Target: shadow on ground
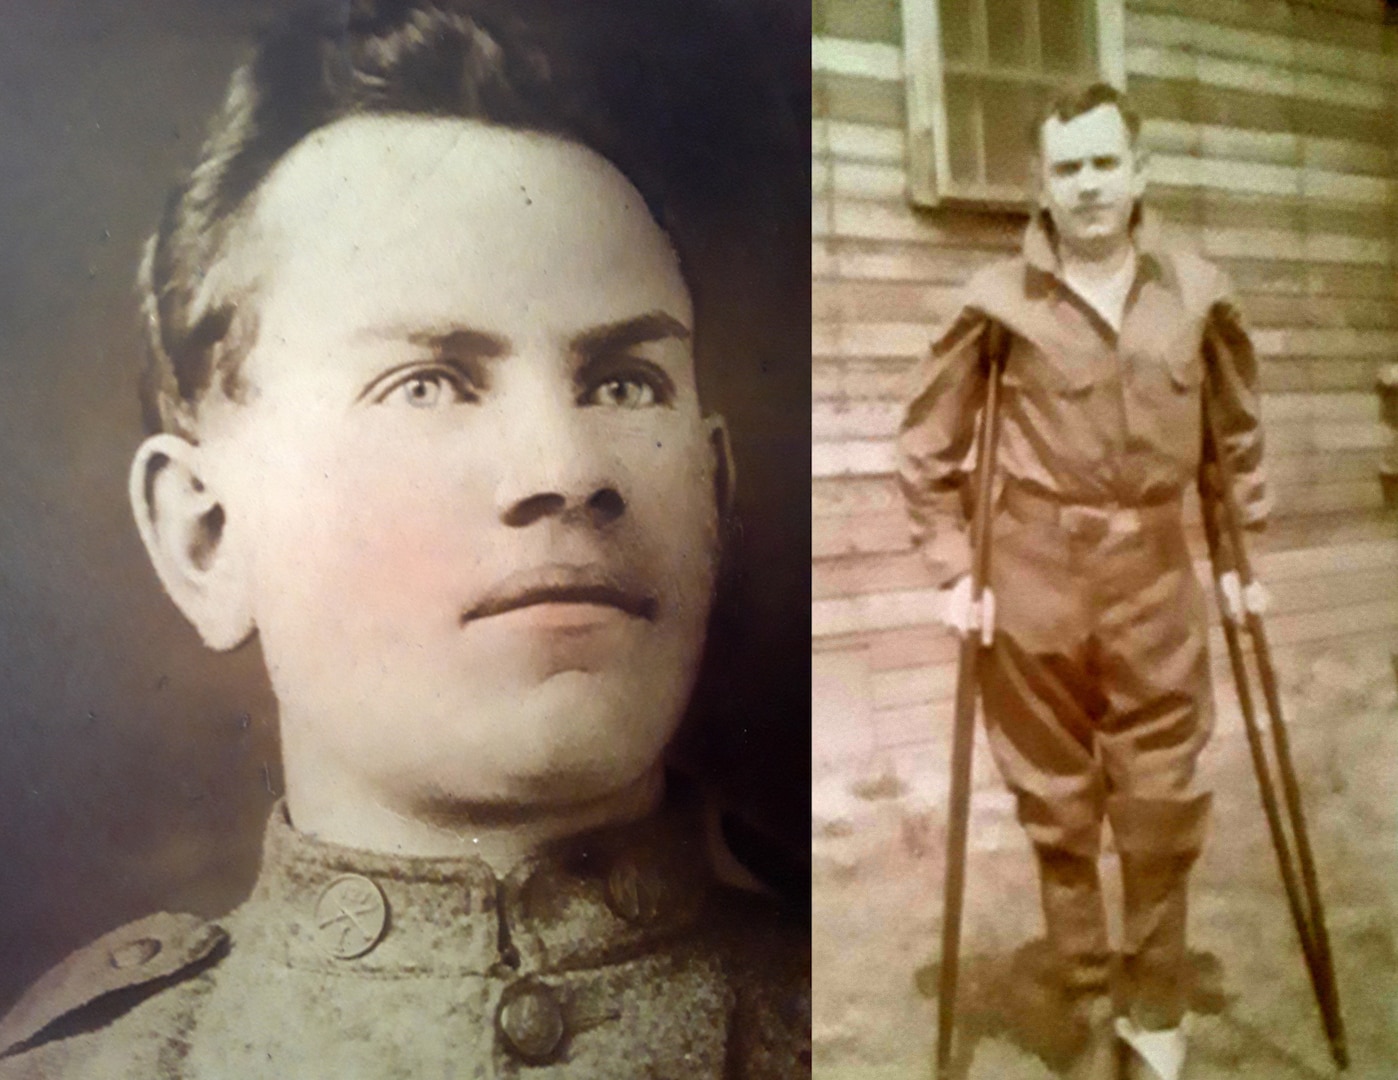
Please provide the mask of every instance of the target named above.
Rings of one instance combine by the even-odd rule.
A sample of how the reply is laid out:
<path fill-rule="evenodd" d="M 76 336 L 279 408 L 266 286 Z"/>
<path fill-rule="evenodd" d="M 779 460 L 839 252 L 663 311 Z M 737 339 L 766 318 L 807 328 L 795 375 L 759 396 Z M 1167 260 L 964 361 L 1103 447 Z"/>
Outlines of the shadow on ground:
<path fill-rule="evenodd" d="M 1008 955 L 977 954 L 963 958 L 959 979 L 956 1038 L 951 1079 L 966 1080 L 978 1044 L 985 1040 L 1004 1041 L 1039 1059 L 1049 1070 L 1060 1070 L 1068 1064 L 1086 1032 L 1071 1023 L 1067 1002 L 1055 982 L 1052 956 L 1047 940 L 1039 939 L 1020 946 Z M 1191 1013 L 1208 1016 L 1221 1014 L 1226 1006 L 1221 962 L 1212 954 L 1197 952 L 1190 954 L 1186 983 L 1187 1007 Z M 941 964 L 934 961 L 914 971 L 915 988 L 922 997 L 936 1001 L 941 977 Z"/>

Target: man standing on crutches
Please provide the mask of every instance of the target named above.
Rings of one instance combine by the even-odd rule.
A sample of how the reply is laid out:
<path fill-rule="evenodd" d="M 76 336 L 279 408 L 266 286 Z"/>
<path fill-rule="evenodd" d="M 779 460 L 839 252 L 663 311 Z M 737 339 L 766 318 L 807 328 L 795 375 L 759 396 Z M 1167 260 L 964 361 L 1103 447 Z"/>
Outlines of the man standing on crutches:
<path fill-rule="evenodd" d="M 1210 799 L 1196 780 L 1196 762 L 1213 726 L 1205 599 L 1193 572 L 1182 520 L 1183 493 L 1200 475 L 1205 354 L 1213 365 L 1213 405 L 1244 525 L 1260 529 L 1267 514 L 1254 354 L 1223 273 L 1193 253 L 1165 248 L 1140 203 L 1145 183 L 1138 117 L 1113 87 L 1099 84 L 1056 101 L 1036 131 L 1038 200 L 1020 255 L 983 270 L 971 281 L 965 304 L 919 369 L 900 435 L 900 480 L 920 547 L 944 584 L 942 620 L 963 634 L 993 611 L 994 637 L 978 663 L 979 685 L 990 744 L 1037 856 L 1046 929 L 1082 1041 L 1070 1077 L 1115 1080 L 1123 1063 L 1129 1077 L 1178 1080 L 1184 1067 L 1183 992 L 1187 880 L 1205 835 Z M 990 538 L 989 602 L 972 611 L 965 504 L 966 462 L 987 390 L 987 369 L 998 362 L 1002 372 Z M 1114 1017 L 1109 984 L 1110 954 L 1098 867 L 1103 816 L 1110 822 L 1124 877 L 1125 1017 Z M 1007 330 L 1002 357 L 982 346 L 995 323 Z"/>

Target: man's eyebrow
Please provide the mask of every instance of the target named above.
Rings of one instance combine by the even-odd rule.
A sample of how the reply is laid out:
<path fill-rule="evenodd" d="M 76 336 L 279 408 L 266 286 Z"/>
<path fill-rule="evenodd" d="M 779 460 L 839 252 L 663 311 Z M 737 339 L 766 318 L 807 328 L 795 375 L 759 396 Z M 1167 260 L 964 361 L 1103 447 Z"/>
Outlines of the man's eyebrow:
<path fill-rule="evenodd" d="M 495 335 L 468 327 L 456 326 L 438 330 L 410 331 L 405 335 L 410 344 L 429 347 L 433 353 L 460 358 L 473 357 L 500 357 L 511 351 L 508 340 Z"/>
<path fill-rule="evenodd" d="M 624 350 L 640 344 L 672 338 L 687 342 L 691 337 L 691 330 L 673 316 L 663 311 L 659 310 L 590 329 L 574 337 L 571 343 L 572 350 L 581 354 L 602 354 Z"/>
<path fill-rule="evenodd" d="M 436 328 L 416 329 L 396 325 L 366 327 L 355 334 L 356 338 L 376 341 L 404 340 L 413 345 L 426 347 L 435 354 L 460 358 L 482 357 L 486 358 L 502 356 L 509 352 L 510 344 L 506 339 L 468 326 L 453 325 Z"/>

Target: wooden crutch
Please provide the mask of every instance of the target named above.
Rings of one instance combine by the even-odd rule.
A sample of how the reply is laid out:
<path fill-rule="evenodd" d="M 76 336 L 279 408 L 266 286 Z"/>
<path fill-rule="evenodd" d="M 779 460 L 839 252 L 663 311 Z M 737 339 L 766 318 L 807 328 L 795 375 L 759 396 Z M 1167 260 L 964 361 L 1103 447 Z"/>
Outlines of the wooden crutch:
<path fill-rule="evenodd" d="M 993 515 L 994 470 L 999 433 L 1001 376 L 1010 335 L 997 321 L 990 320 L 983 335 L 980 356 L 988 383 L 978 438 L 973 482 L 975 495 L 971 524 L 971 597 L 974 625 L 961 636 L 957 678 L 951 764 L 951 775 L 938 1005 L 938 1033 L 936 1067 L 937 1080 L 949 1080 L 958 978 L 960 939 L 964 896 L 977 692 L 977 668 L 981 651 L 993 640 L 993 614 L 985 605 L 990 562 L 990 526 Z"/>
<path fill-rule="evenodd" d="M 1340 1070 L 1348 1068 L 1348 1055 L 1322 900 L 1267 635 L 1260 612 L 1248 605 L 1247 598 L 1253 594 L 1256 580 L 1248 554 L 1234 486 L 1235 474 L 1220 434 L 1215 397 L 1215 358 L 1210 350 L 1206 355 L 1205 385 L 1202 404 L 1206 467 L 1213 469 L 1212 483 L 1201 484 L 1203 520 L 1221 610 L 1223 628 L 1252 759 L 1287 898 L 1334 1061 Z M 1300 872 L 1300 884 L 1278 805 L 1264 742 L 1256 716 L 1239 628 L 1241 622 L 1251 641 L 1270 722 L 1275 753 Z M 1220 580 L 1228 568 L 1237 573 L 1243 600 L 1241 613 L 1232 612 Z"/>

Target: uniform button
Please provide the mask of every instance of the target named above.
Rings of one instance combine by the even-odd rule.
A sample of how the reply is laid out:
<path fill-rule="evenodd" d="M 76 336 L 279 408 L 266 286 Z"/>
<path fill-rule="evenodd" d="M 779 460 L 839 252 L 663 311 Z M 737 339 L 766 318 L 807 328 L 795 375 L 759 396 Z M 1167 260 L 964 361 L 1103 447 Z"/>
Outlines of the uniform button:
<path fill-rule="evenodd" d="M 526 979 L 512 984 L 503 993 L 498 1015 L 498 1026 L 507 1046 L 520 1058 L 528 1063 L 541 1064 L 550 1060 L 562 1041 L 564 1034 L 563 1013 L 554 991 L 543 983 Z"/>
<path fill-rule="evenodd" d="M 374 881 L 360 875 L 350 874 L 333 879 L 320 893 L 314 912 L 314 933 L 318 944 L 328 955 L 340 959 L 350 959 L 367 953 L 379 940 L 386 924 L 387 910 L 383 894 Z"/>
<path fill-rule="evenodd" d="M 608 905 L 614 913 L 626 921 L 643 926 L 655 923 L 663 912 L 663 887 L 657 875 L 643 871 L 632 858 L 622 857 L 615 862 L 609 871 L 607 883 L 607 897 Z"/>
<path fill-rule="evenodd" d="M 127 970 L 145 965 L 155 958 L 162 949 L 162 943 L 154 938 L 141 938 L 115 947 L 111 950 L 109 958 L 112 967 L 119 970 Z"/>

